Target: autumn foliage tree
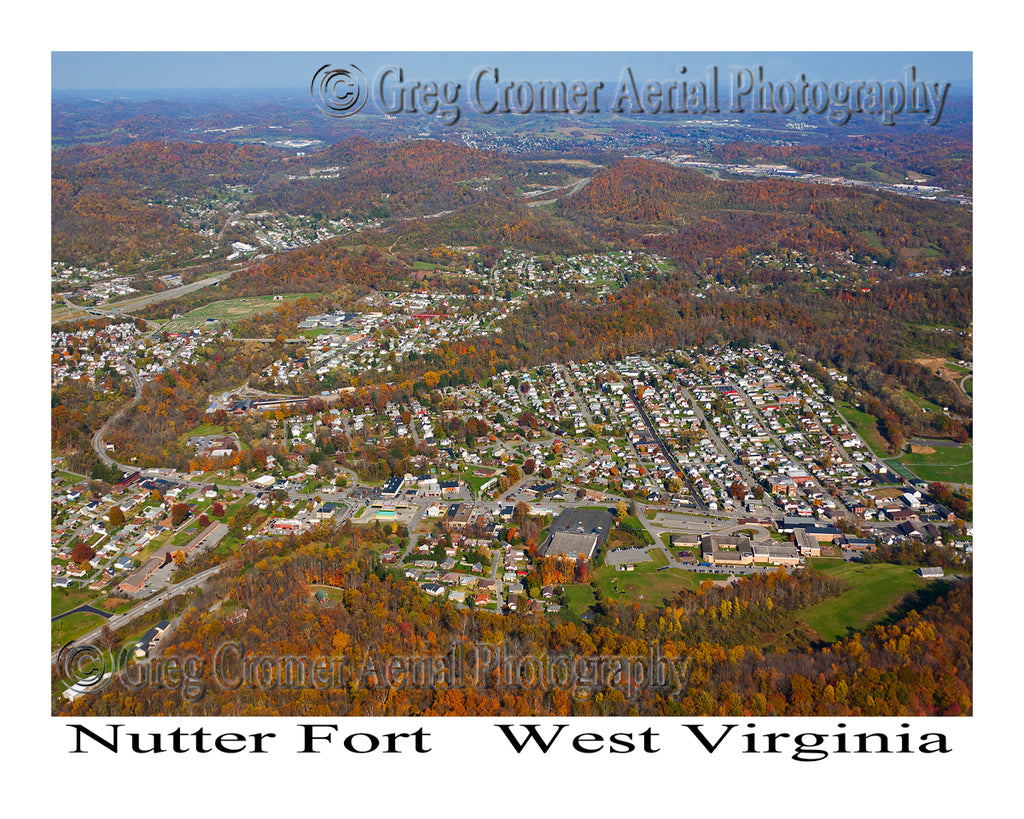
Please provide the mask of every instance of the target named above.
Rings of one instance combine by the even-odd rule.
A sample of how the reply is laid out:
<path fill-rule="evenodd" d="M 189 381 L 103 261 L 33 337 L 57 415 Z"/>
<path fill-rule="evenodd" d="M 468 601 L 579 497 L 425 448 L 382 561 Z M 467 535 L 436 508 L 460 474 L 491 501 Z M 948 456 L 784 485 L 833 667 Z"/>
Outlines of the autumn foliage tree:
<path fill-rule="evenodd" d="M 83 564 L 93 559 L 97 552 L 90 546 L 83 542 L 78 542 L 73 548 L 71 554 L 72 561 L 77 564 Z"/>
<path fill-rule="evenodd" d="M 177 526 L 184 522 L 190 513 L 190 509 L 188 505 L 184 503 L 176 503 L 172 505 L 171 512 L 171 522 L 173 526 Z"/>

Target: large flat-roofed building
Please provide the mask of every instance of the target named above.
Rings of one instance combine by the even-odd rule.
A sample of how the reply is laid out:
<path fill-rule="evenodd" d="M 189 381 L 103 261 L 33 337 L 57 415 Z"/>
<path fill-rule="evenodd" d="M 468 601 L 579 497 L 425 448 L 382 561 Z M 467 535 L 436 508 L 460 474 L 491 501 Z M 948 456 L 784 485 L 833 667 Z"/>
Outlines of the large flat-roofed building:
<path fill-rule="evenodd" d="M 754 560 L 754 554 L 750 539 L 746 536 L 736 536 L 704 535 L 701 539 L 701 550 L 702 558 L 705 563 L 724 565 L 751 565 Z"/>
<path fill-rule="evenodd" d="M 161 557 L 153 556 L 145 564 L 134 572 L 119 585 L 119 589 L 127 593 L 132 594 L 136 593 L 142 589 L 150 576 L 159 568 L 164 564 L 165 560 Z"/>
<path fill-rule="evenodd" d="M 694 533 L 673 533 L 670 540 L 672 548 L 691 548 L 700 545 L 701 537 Z"/>
<path fill-rule="evenodd" d="M 703 562 L 714 565 L 722 565 L 745 566 L 754 564 L 789 565 L 800 565 L 801 558 L 796 545 L 762 541 L 753 542 L 746 536 L 704 535 L 701 539 L 701 552 Z"/>
<path fill-rule="evenodd" d="M 475 507 L 469 503 L 463 503 L 449 507 L 449 513 L 447 519 L 447 524 L 449 529 L 459 532 L 463 531 L 468 527 L 474 516 L 475 512 Z"/>
<path fill-rule="evenodd" d="M 586 559 L 591 559 L 597 550 L 598 540 L 597 535 L 582 533 L 557 532 L 549 538 L 543 550 L 543 556 L 564 556 L 574 558 L 582 556 Z"/>
<path fill-rule="evenodd" d="M 766 562 L 772 565 L 780 566 L 789 565 L 800 565 L 802 561 L 798 549 L 795 545 L 786 543 L 766 542 L 762 545 L 764 546 L 765 556 L 755 553 L 755 562 Z"/>
<path fill-rule="evenodd" d="M 612 515 L 604 509 L 569 508 L 563 511 L 553 522 L 549 530 L 549 536 L 539 549 L 541 556 L 560 555 L 575 557 L 581 555 L 587 559 L 591 559 L 607 540 L 613 521 Z"/>
<path fill-rule="evenodd" d="M 801 528 L 795 528 L 793 532 L 794 543 L 800 555 L 806 557 L 819 557 L 821 552 L 820 542 L 816 537 Z"/>

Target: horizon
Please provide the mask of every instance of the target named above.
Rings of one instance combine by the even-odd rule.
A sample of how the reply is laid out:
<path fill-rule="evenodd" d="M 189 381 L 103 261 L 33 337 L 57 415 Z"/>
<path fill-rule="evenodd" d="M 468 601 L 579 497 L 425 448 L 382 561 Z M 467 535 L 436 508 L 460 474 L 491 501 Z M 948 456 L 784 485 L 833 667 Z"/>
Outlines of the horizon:
<path fill-rule="evenodd" d="M 307 92 L 311 78 L 319 66 L 355 63 L 370 77 L 386 66 L 400 63 L 411 78 L 428 80 L 465 79 L 478 66 L 496 64 L 509 80 L 615 80 L 628 65 L 640 79 L 663 80 L 675 77 L 680 66 L 688 67 L 688 76 L 697 77 L 712 65 L 726 71 L 730 66 L 764 66 L 768 79 L 793 80 L 804 74 L 809 80 L 840 81 L 900 79 L 907 67 L 916 66 L 919 79 L 951 83 L 950 94 L 973 96 L 973 52 L 852 51 L 694 52 L 617 51 L 571 52 L 546 51 L 436 52 L 413 51 L 328 53 L 324 52 L 55 52 L 51 53 L 51 94 L 143 94 L 237 92 Z"/>

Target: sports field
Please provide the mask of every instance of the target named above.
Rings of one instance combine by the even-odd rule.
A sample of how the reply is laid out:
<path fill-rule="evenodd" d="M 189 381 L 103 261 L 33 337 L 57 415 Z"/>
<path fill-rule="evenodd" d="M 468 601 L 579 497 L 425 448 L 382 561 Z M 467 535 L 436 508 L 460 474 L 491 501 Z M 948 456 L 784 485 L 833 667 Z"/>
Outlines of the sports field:
<path fill-rule="evenodd" d="M 283 303 L 294 301 L 302 297 L 315 294 L 289 294 L 279 298 L 274 296 L 262 296 L 216 301 L 194 309 L 180 318 L 172 319 L 160 329 L 165 332 L 187 332 L 201 327 L 229 325 L 251 315 L 266 312 Z"/>

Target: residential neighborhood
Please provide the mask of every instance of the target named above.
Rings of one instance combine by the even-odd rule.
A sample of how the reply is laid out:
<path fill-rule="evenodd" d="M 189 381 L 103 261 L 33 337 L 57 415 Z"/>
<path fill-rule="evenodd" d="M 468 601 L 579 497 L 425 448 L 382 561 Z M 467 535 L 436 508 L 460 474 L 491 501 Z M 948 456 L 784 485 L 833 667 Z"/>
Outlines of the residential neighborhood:
<path fill-rule="evenodd" d="M 187 438 L 190 470 L 138 468 L 98 498 L 83 480 L 54 466 L 53 583 L 63 588 L 86 586 L 133 598 L 153 592 L 203 551 L 236 548 L 241 540 L 300 535 L 319 526 L 383 526 L 403 535 L 379 556 L 383 564 L 399 567 L 428 594 L 461 605 L 513 611 L 532 601 L 550 612 L 564 605 L 523 582 L 547 557 L 631 571 L 657 554 L 669 569 L 713 575 L 796 569 L 825 554 L 853 561 L 880 546 L 910 540 L 949 545 L 971 554 L 970 528 L 929 494 L 928 484 L 880 458 L 844 417 L 843 410 L 807 364 L 764 344 L 555 364 L 514 372 L 504 371 L 478 384 L 440 386 L 440 402 L 362 403 L 353 387 L 338 387 L 306 400 L 264 391 L 210 396 L 207 419 L 230 418 L 259 432 L 275 453 L 256 463 L 241 458 L 249 444 L 214 422 Z M 436 340 L 486 330 L 492 320 L 517 307 L 516 296 L 480 314 L 451 295 L 387 297 L 389 310 L 309 315 L 298 326 L 327 331 L 308 340 L 303 357 L 278 361 L 264 372 L 263 389 L 293 389 L 303 373 L 329 378 L 427 353 Z M 156 338 L 129 322 L 96 331 L 54 332 L 52 380 L 88 378 L 113 394 L 111 376 L 137 369 L 142 379 L 154 378 L 175 361 L 186 361 L 206 339 L 231 331 L 217 327 Z M 356 440 L 368 445 L 409 441 L 408 472 L 384 479 L 332 461 L 307 462 L 303 455 L 321 444 Z M 494 269 L 496 287 L 542 287 L 553 280 L 527 257 L 513 254 Z M 567 260 L 593 286 L 597 274 L 613 279 L 631 262 L 630 255 Z M 605 546 L 623 519 L 623 506 L 640 527 L 612 549 Z M 70 553 L 81 542 L 95 555 L 85 569 Z"/>

